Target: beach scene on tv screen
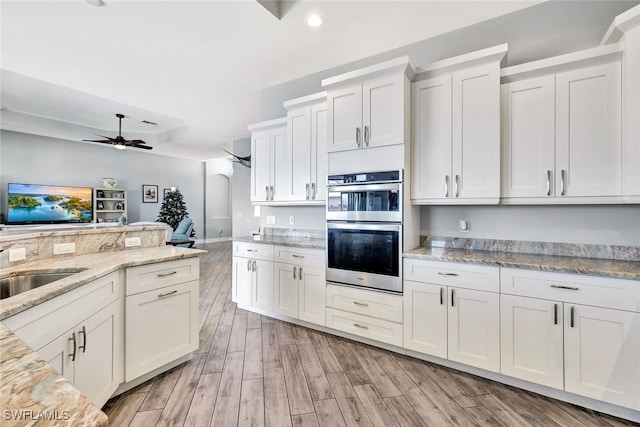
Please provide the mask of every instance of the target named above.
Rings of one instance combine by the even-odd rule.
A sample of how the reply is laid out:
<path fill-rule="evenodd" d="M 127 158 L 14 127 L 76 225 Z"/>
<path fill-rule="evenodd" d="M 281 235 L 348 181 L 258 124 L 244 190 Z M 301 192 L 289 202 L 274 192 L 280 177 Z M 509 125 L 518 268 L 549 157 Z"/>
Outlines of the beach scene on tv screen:
<path fill-rule="evenodd" d="M 9 184 L 7 218 L 9 222 L 87 222 L 92 220 L 92 188 L 23 184 Z"/>

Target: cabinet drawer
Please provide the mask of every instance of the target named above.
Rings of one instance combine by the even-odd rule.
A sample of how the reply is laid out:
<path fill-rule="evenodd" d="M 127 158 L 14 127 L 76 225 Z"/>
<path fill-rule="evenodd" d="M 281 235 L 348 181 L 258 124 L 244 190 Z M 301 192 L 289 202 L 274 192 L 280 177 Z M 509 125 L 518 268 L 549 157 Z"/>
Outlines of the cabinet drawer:
<path fill-rule="evenodd" d="M 499 292 L 500 286 L 500 276 L 498 267 L 494 267 L 454 263 L 413 259 L 405 258 L 403 266 L 404 268 L 404 279 L 406 280 L 472 289 L 495 292 Z"/>
<path fill-rule="evenodd" d="M 640 312 L 640 281 L 581 275 L 503 268 L 501 272 L 501 292 L 507 294 L 526 296 L 580 304 Z"/>
<path fill-rule="evenodd" d="M 324 268 L 325 258 L 325 253 L 323 250 L 299 248 L 282 246 L 274 246 L 274 261 L 292 264 L 302 266 L 306 266 Z"/>
<path fill-rule="evenodd" d="M 234 242 L 233 247 L 233 256 L 245 257 L 246 258 L 258 259 L 268 261 L 274 261 L 274 246 L 272 245 L 252 243 L 240 242 Z"/>
<path fill-rule="evenodd" d="M 126 295 L 130 295 L 176 284 L 199 279 L 199 259 L 195 257 L 185 259 L 156 263 L 127 268 L 126 271 Z"/>
<path fill-rule="evenodd" d="M 382 320 L 330 308 L 327 308 L 326 315 L 326 326 L 338 330 L 382 342 L 398 346 L 402 346 L 403 338 L 402 324 Z"/>
<path fill-rule="evenodd" d="M 356 289 L 347 287 L 327 285 L 327 307 L 333 308 L 393 322 L 402 323 L 402 297 L 374 291 Z"/>
<path fill-rule="evenodd" d="M 121 277 L 119 272 L 113 272 L 73 290 L 8 318 L 2 322 L 33 349 L 41 348 L 63 333 L 72 328 L 89 317 L 120 298 L 120 289 Z"/>

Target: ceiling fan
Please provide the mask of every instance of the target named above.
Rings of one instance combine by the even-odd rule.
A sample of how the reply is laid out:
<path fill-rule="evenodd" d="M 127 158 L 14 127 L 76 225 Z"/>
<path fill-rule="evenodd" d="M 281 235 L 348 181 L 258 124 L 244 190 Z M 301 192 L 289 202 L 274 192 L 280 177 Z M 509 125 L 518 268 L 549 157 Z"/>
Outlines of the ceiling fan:
<path fill-rule="evenodd" d="M 116 116 L 119 120 L 119 127 L 118 136 L 114 138 L 102 135 L 96 134 L 97 135 L 107 139 L 105 140 L 82 140 L 88 142 L 94 142 L 108 144 L 113 145 L 117 149 L 124 149 L 127 147 L 139 148 L 144 149 L 151 150 L 153 147 L 146 145 L 145 141 L 139 140 L 127 140 L 121 136 L 121 123 L 125 115 L 121 114 L 116 114 Z"/>

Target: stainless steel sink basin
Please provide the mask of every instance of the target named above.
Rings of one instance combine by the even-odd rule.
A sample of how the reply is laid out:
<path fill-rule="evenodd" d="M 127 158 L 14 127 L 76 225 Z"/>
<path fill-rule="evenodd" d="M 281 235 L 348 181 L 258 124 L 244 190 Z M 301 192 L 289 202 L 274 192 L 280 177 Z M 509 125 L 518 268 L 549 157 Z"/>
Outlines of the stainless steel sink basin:
<path fill-rule="evenodd" d="M 35 273 L 13 276 L 4 278 L 0 278 L 0 299 L 5 299 L 42 286 L 69 276 L 84 270 L 85 269 L 76 269 L 71 271 Z"/>

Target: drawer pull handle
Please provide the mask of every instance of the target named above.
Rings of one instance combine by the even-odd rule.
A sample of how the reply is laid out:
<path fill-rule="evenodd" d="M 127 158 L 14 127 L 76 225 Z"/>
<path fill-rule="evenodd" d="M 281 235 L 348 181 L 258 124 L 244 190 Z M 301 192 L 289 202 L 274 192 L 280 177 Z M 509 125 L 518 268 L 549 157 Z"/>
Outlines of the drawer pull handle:
<path fill-rule="evenodd" d="M 157 275 L 157 277 L 165 277 L 177 274 L 177 271 L 171 271 L 173 272 L 162 273 Z"/>
<path fill-rule="evenodd" d="M 83 344 L 79 346 L 79 349 L 81 349 L 83 354 L 84 352 L 85 354 L 87 344 L 87 340 L 86 329 L 84 325 L 79 333 L 80 334 L 83 336 Z"/>
<path fill-rule="evenodd" d="M 160 294 L 158 294 L 158 296 L 159 298 L 168 296 L 174 294 L 175 294 L 179 291 L 176 290 L 174 290 L 172 291 Z"/>
<path fill-rule="evenodd" d="M 580 289 L 577 287 L 575 287 L 563 285 L 557 285 L 553 284 L 549 286 L 552 288 L 553 288 L 578 291 Z"/>
<path fill-rule="evenodd" d="M 367 307 L 369 306 L 369 304 L 360 302 L 358 301 L 353 301 L 353 304 L 360 306 Z"/>
<path fill-rule="evenodd" d="M 359 324 L 357 323 L 352 324 L 356 327 L 363 329 L 368 329 L 368 326 Z"/>
<path fill-rule="evenodd" d="M 245 251 L 250 252 L 258 252 L 258 250 L 256 249 L 248 249 Z"/>
<path fill-rule="evenodd" d="M 438 271 L 438 275 L 445 276 L 457 277 L 460 274 L 455 273 L 439 272 Z"/>
<path fill-rule="evenodd" d="M 301 259 L 306 258 L 302 255 L 293 254 L 292 257 Z"/>
<path fill-rule="evenodd" d="M 73 352 L 68 356 L 71 357 L 72 362 L 73 361 L 75 361 L 76 355 L 76 335 L 74 331 L 71 338 L 68 340 L 73 342 Z"/>

